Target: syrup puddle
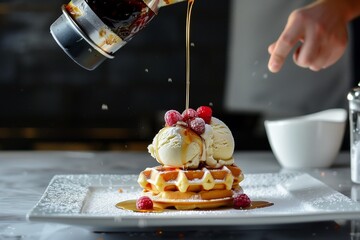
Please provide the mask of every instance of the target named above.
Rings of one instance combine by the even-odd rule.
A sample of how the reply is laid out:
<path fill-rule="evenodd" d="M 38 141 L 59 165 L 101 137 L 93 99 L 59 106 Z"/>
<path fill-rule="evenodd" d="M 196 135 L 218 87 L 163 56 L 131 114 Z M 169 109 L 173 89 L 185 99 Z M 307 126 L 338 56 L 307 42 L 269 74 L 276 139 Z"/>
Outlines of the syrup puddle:
<path fill-rule="evenodd" d="M 275 204 L 270 202 L 264 201 L 251 201 L 251 205 L 249 207 L 243 208 L 241 209 L 246 210 L 261 208 L 269 207 L 274 205 Z"/>
<path fill-rule="evenodd" d="M 126 200 L 128 201 L 123 201 L 116 204 L 115 206 L 120 209 L 124 210 L 128 210 L 136 212 L 153 213 L 159 213 L 164 212 L 165 209 L 157 207 L 152 208 L 154 209 L 145 210 L 141 210 L 137 209 L 136 204 L 136 200 Z M 235 209 L 236 210 L 248 210 L 262 208 L 273 206 L 274 204 L 270 202 L 264 201 L 252 201 L 250 206 L 245 208 Z M 229 207 L 228 208 L 224 207 L 227 209 L 233 209 Z M 214 209 L 206 209 L 209 210 L 216 210 Z M 196 209 L 195 209 L 191 211 L 196 211 Z M 176 211 L 180 211 L 182 210 L 178 210 Z"/>
<path fill-rule="evenodd" d="M 120 209 L 126 210 L 130 210 L 136 212 L 156 213 L 160 213 L 164 211 L 164 209 L 156 207 L 152 208 L 154 209 L 145 210 L 141 210 L 137 209 L 136 204 L 136 200 L 126 200 L 128 201 L 123 201 L 116 204 L 115 206 Z"/>

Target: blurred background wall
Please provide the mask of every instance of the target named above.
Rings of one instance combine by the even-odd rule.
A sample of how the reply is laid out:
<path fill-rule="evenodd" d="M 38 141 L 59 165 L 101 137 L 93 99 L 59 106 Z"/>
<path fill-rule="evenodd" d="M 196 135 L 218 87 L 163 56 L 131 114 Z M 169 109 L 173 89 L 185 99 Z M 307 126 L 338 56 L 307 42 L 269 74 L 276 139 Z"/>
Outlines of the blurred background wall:
<path fill-rule="evenodd" d="M 185 25 L 186 3 L 181 3 L 161 9 L 159 15 L 124 47 L 118 51 L 114 60 L 108 60 L 95 70 L 90 72 L 81 68 L 65 55 L 52 38 L 49 32 L 49 26 L 61 13 L 60 6 L 67 1 L 25 0 L 2 0 L 0 7 L 0 150 L 41 150 L 48 149 L 93 150 L 146 150 L 146 147 L 163 124 L 163 115 L 166 110 L 171 109 L 183 110 L 185 106 Z M 237 150 L 268 150 L 269 146 L 263 130 L 259 130 L 263 120 L 259 112 L 228 111 L 224 99 L 228 65 L 230 17 L 231 0 L 197 0 L 193 10 L 191 36 L 191 87 L 190 104 L 194 109 L 201 105 L 212 105 L 215 116 L 224 120 L 233 132 Z M 353 54 L 359 56 L 359 49 L 357 45 Z M 359 79 L 359 75 L 355 75 L 355 79 Z M 358 59 L 353 62 L 358 65 Z"/>

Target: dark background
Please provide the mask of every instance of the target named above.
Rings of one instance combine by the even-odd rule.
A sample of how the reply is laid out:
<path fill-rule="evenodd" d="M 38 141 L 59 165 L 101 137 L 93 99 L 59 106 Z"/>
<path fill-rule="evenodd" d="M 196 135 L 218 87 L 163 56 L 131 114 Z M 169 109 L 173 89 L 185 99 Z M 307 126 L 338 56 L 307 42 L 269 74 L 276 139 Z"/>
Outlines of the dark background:
<path fill-rule="evenodd" d="M 60 6 L 67 1 L 23 0 L 0 1 L 0 150 L 57 149 L 90 150 L 144 150 L 163 124 L 163 113 L 170 108 L 182 111 L 185 107 L 185 25 L 186 3 L 181 3 L 161 9 L 157 17 L 125 46 L 117 52 L 114 60 L 108 60 L 93 72 L 82 69 L 63 53 L 49 33 L 49 26 L 61 13 Z M 258 114 L 240 113 L 229 113 L 224 110 L 223 102 L 226 73 L 230 0 L 208 0 L 196 1 L 193 11 L 191 30 L 191 41 L 194 45 L 191 49 L 191 84 L 190 107 L 196 108 L 201 105 L 211 105 L 216 116 L 224 121 L 232 129 L 238 150 L 270 150 L 265 134 L 257 134 L 256 127 L 261 119 Z M 354 53 L 355 70 L 359 65 L 360 47 L 355 44 Z M 354 29 L 360 29 L 360 20 L 353 23 Z M 358 30 L 355 30 L 355 43 L 359 41 Z M 359 71 L 355 71 L 355 79 L 360 79 Z M 346 140 L 343 147 L 348 148 Z"/>

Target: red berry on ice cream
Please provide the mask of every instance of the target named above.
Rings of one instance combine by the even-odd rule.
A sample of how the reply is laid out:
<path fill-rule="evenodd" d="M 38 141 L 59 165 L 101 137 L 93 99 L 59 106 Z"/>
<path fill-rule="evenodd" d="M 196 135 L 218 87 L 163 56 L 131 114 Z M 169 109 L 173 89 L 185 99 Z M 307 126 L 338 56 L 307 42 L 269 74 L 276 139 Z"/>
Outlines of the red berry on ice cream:
<path fill-rule="evenodd" d="M 138 198 L 136 202 L 136 208 L 139 210 L 149 210 L 153 209 L 153 204 L 152 200 L 148 197 L 147 196 L 143 196 L 139 198 Z"/>
<path fill-rule="evenodd" d="M 201 106 L 197 109 L 198 117 L 199 117 L 203 119 L 204 119 L 205 123 L 210 124 L 212 115 L 212 109 L 210 107 L 206 106 Z"/>
<path fill-rule="evenodd" d="M 198 114 L 194 109 L 189 108 L 187 109 L 182 113 L 183 121 L 186 122 L 191 119 L 195 118 L 199 115 Z"/>
<path fill-rule="evenodd" d="M 182 121 L 182 116 L 178 111 L 174 110 L 170 110 L 166 112 L 164 117 L 166 125 L 168 126 L 172 126 L 176 124 L 178 121 Z"/>
<path fill-rule="evenodd" d="M 245 208 L 249 206 L 250 206 L 251 202 L 250 198 L 245 194 L 239 194 L 234 197 L 233 203 L 233 207 L 236 209 Z"/>
<path fill-rule="evenodd" d="M 192 120 L 191 120 L 189 124 L 190 128 L 198 134 L 200 135 L 205 132 L 205 121 L 201 118 L 197 117 Z"/>

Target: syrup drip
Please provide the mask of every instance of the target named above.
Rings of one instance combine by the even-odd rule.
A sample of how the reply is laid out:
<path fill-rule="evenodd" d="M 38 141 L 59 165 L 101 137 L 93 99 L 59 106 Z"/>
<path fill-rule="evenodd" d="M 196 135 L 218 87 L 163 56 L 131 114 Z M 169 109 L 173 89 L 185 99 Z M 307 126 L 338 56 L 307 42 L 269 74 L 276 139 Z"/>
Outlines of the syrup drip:
<path fill-rule="evenodd" d="M 116 204 L 115 206 L 120 209 L 124 210 L 128 210 L 136 212 L 141 212 L 156 213 L 160 213 L 164 211 L 164 209 L 159 207 L 154 207 L 153 209 L 145 210 L 140 210 L 136 208 L 136 200 L 126 200 L 128 201 L 123 201 Z M 249 207 L 237 209 L 238 210 L 248 210 L 262 208 L 273 206 L 274 204 L 270 202 L 264 201 L 252 201 L 250 206 Z"/>
<path fill-rule="evenodd" d="M 265 201 L 251 201 L 251 203 L 249 207 L 243 208 L 241 209 L 243 210 L 247 210 L 261 208 L 269 207 L 274 205 L 273 203 Z"/>

